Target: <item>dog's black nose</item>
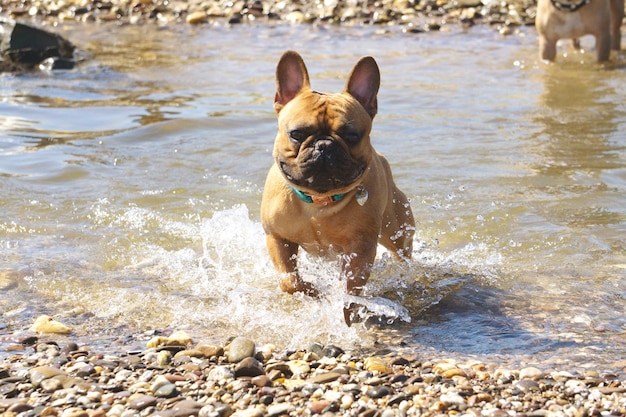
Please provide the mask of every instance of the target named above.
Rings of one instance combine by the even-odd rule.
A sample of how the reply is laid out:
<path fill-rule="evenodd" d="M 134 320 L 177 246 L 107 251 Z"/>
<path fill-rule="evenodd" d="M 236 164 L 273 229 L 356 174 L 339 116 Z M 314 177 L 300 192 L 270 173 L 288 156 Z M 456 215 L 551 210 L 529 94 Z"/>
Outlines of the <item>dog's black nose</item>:
<path fill-rule="evenodd" d="M 319 156 L 329 156 L 335 152 L 337 145 L 335 141 L 328 139 L 321 139 L 315 142 L 315 151 L 319 153 Z"/>

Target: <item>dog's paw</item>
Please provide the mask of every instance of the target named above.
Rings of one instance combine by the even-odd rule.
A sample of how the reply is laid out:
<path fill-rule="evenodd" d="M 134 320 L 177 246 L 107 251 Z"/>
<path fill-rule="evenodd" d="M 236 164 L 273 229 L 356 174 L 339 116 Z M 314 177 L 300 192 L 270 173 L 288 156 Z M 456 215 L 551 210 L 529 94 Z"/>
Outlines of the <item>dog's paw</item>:
<path fill-rule="evenodd" d="M 344 308 L 344 317 L 345 323 L 349 326 L 355 323 L 362 322 L 363 317 L 361 309 L 365 307 L 355 303 L 349 303 Z"/>

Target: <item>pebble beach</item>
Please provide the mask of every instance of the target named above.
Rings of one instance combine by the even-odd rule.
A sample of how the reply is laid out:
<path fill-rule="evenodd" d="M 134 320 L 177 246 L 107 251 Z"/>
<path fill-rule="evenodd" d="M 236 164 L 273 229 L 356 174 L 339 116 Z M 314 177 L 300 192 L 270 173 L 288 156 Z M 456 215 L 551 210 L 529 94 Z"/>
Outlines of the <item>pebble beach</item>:
<path fill-rule="evenodd" d="M 301 349 L 285 350 L 272 345 L 259 346 L 245 336 L 235 337 L 222 343 L 210 343 L 194 340 L 183 331 L 173 332 L 146 332 L 142 347 L 129 343 L 101 351 L 73 342 L 71 337 L 47 334 L 22 333 L 0 336 L 5 357 L 0 366 L 0 410 L 3 416 L 119 417 L 151 416 L 174 417 L 223 417 L 340 415 L 364 417 L 383 416 L 484 416 L 496 417 L 517 416 L 626 416 L 626 379 L 623 371 L 546 369 L 530 366 L 514 369 L 500 364 L 450 358 L 426 358 L 413 354 L 397 354 L 384 349 L 378 352 L 356 353 L 338 346 L 313 343 Z"/>
<path fill-rule="evenodd" d="M 476 24 L 491 25 L 506 34 L 510 29 L 523 25 L 533 25 L 536 11 L 536 2 L 531 0 L 453 0 L 415 0 L 349 1 L 327 0 L 311 2 L 300 1 L 228 0 L 200 0 L 190 1 L 172 0 L 105 0 L 101 1 L 83 0 L 26 0 L 18 2 L 7 0 L 1 0 L 0 13 L 4 16 L 22 20 L 33 19 L 46 24 L 57 24 L 70 21 L 83 22 L 116 22 L 120 24 L 142 24 L 152 22 L 164 25 L 181 23 L 194 24 L 236 24 L 256 22 L 264 23 L 281 22 L 296 24 L 376 25 L 380 26 L 399 25 L 408 33 L 440 30 L 448 25 L 472 26 Z"/>

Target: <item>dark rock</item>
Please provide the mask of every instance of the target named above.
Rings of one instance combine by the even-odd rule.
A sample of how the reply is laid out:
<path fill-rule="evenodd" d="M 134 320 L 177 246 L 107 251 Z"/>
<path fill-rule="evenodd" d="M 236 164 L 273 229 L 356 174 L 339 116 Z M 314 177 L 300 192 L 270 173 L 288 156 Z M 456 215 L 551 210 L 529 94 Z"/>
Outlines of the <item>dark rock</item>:
<path fill-rule="evenodd" d="M 390 400 L 386 403 L 390 406 L 397 405 L 401 403 L 401 402 L 405 400 L 409 400 L 411 397 L 410 395 L 404 394 L 399 394 L 395 396 L 389 399 Z"/>
<path fill-rule="evenodd" d="M 19 391 L 18 390 L 16 384 L 12 383 L 6 383 L 1 385 L 0 386 L 0 396 L 2 396 L 6 398 L 9 398 L 16 397 Z"/>
<path fill-rule="evenodd" d="M 390 394 L 391 392 L 388 387 L 384 386 L 376 386 L 371 388 L 367 390 L 367 395 L 372 398 L 381 398 Z"/>
<path fill-rule="evenodd" d="M 324 352 L 324 348 L 320 343 L 314 342 L 309 345 L 308 350 L 310 352 L 314 353 L 318 355 L 318 357 L 322 357 L 325 356 Z"/>
<path fill-rule="evenodd" d="M 165 384 L 157 389 L 154 393 L 155 396 L 158 397 L 168 398 L 176 396 L 178 393 L 178 391 L 175 385 L 176 384 L 168 383 L 170 384 Z"/>
<path fill-rule="evenodd" d="M 329 357 L 333 357 L 335 358 L 344 353 L 344 350 L 334 345 L 327 345 L 323 350 L 324 355 Z"/>
<path fill-rule="evenodd" d="M 259 361 L 252 357 L 247 357 L 240 361 L 237 365 L 235 369 L 235 377 L 241 377 L 243 376 L 254 377 L 266 374 L 265 373 L 263 366 Z"/>
<path fill-rule="evenodd" d="M 52 70 L 55 65 L 58 67 L 67 67 L 73 58 L 73 54 L 75 47 L 71 43 L 60 36 L 50 32 L 17 22 L 11 19 L 0 18 L 0 53 L 3 61 L 7 61 L 13 64 L 30 70 L 48 58 L 55 58 L 59 59 L 58 63 L 51 66 Z"/>

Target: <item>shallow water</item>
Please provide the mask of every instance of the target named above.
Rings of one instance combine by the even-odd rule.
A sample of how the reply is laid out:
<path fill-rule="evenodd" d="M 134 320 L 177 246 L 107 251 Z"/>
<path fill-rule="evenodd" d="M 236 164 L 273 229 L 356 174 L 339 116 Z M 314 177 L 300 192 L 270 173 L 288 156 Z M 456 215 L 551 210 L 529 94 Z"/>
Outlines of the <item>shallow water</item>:
<path fill-rule="evenodd" d="M 26 330 L 37 315 L 48 314 L 71 326 L 87 344 L 103 344 L 148 330 L 185 329 L 199 340 L 222 340 L 242 333 L 261 343 L 300 349 L 315 340 L 354 349 L 410 351 L 430 357 L 451 357 L 554 366 L 622 368 L 626 360 L 626 255 L 625 251 L 626 189 L 626 105 L 622 97 L 626 80 L 626 60 L 623 52 L 606 68 L 593 63 L 593 51 L 573 52 L 563 45 L 556 65 L 545 65 L 537 60 L 536 39 L 531 27 L 505 38 L 486 26 L 431 34 L 403 35 L 399 29 L 269 26 L 203 27 L 118 27 L 94 25 L 55 29 L 75 42 L 87 60 L 74 71 L 0 76 L 0 272 L 2 332 Z M 271 155 L 276 122 L 272 106 L 275 64 L 284 49 L 297 49 L 306 60 L 315 90 L 340 91 L 352 66 L 361 55 L 374 55 L 383 73 L 372 143 L 390 160 L 397 183 L 409 196 L 418 225 L 412 262 L 406 266 L 390 261 L 382 251 L 366 290 L 367 320 L 348 329 L 342 318 L 343 297 L 336 264 L 302 255 L 303 275 L 329 294 L 320 301 L 281 294 L 267 255 L 259 215 L 260 196 Z"/>

